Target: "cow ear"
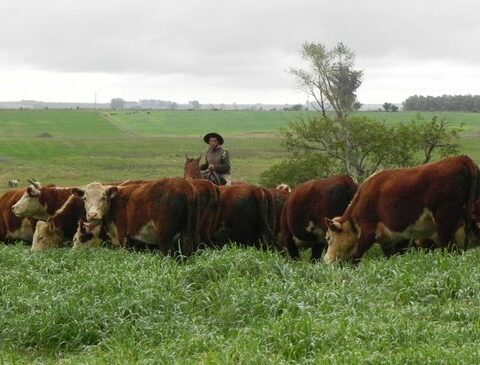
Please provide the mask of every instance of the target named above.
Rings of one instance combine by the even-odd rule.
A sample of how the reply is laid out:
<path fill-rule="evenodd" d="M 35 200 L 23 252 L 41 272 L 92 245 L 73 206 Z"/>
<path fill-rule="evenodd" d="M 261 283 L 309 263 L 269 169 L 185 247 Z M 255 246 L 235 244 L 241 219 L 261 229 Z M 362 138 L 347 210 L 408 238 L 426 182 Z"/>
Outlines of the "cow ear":
<path fill-rule="evenodd" d="M 334 232 L 341 232 L 342 230 L 342 226 L 339 222 L 329 218 L 325 217 L 324 220 L 325 223 L 328 228 L 329 229 Z"/>
<path fill-rule="evenodd" d="M 85 192 L 83 189 L 76 187 L 75 186 L 72 190 L 72 195 L 76 196 L 77 197 L 82 198 L 84 196 Z"/>
<path fill-rule="evenodd" d="M 112 186 L 108 188 L 107 192 L 107 196 L 111 199 L 112 199 L 117 195 L 118 191 L 118 187 L 114 186 Z"/>
<path fill-rule="evenodd" d="M 32 186 L 28 186 L 26 192 L 27 190 L 27 194 L 31 197 L 39 197 L 40 195 L 40 190 L 39 190 Z"/>

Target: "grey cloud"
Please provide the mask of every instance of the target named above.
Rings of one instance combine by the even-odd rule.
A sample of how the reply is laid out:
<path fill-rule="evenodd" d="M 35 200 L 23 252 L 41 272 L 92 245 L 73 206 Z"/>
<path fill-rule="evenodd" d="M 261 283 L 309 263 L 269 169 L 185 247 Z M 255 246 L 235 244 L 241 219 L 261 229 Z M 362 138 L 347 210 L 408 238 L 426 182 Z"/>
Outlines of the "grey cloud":
<path fill-rule="evenodd" d="M 476 63 L 480 62 L 480 49 L 475 42 L 480 35 L 480 26 L 476 18 L 480 6 L 472 0 L 447 1 L 443 0 L 403 1 L 394 2 L 378 0 L 361 1 L 269 0 L 246 1 L 194 0 L 92 1 L 61 0 L 53 1 L 17 0 L 0 3 L 0 11 L 3 15 L 0 25 L 0 57 L 10 63 L 42 70 L 69 72 L 137 73 L 154 75 L 187 74 L 203 77 L 216 76 L 220 82 L 231 79 L 240 86 L 249 84 L 256 80 L 258 87 L 272 87 L 286 81 L 285 70 L 299 62 L 298 52 L 303 41 L 319 41 L 331 46 L 341 40 L 353 49 L 366 67 L 382 61 L 401 58 L 406 62 L 418 60 L 443 60 Z"/>

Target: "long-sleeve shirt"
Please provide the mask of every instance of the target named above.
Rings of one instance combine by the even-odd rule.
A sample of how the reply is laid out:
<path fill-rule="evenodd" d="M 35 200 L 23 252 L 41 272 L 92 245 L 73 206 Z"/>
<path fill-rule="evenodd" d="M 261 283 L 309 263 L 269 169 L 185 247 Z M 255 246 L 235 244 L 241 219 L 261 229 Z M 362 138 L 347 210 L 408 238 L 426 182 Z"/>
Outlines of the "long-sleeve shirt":
<path fill-rule="evenodd" d="M 221 174 L 229 174 L 231 166 L 230 167 L 229 155 L 228 151 L 223 149 L 220 145 L 213 151 L 210 147 L 207 151 L 205 155 L 205 163 L 200 166 L 201 170 L 206 170 L 210 164 L 214 166 L 214 171 Z"/>

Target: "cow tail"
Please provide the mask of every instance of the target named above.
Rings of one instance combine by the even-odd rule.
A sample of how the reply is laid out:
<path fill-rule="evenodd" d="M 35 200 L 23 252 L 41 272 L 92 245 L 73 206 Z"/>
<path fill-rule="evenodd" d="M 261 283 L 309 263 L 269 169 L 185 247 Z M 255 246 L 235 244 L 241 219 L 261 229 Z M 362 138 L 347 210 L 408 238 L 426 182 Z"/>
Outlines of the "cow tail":
<path fill-rule="evenodd" d="M 275 220 L 273 195 L 265 189 L 262 189 L 261 193 L 260 210 L 262 221 L 264 228 L 264 232 L 263 236 L 265 242 L 269 245 L 274 244 L 275 236 L 273 231 L 274 221 Z"/>
<path fill-rule="evenodd" d="M 473 233 L 473 218 L 475 203 L 478 197 L 479 192 L 480 188 L 479 170 L 477 165 L 474 161 L 467 157 L 468 159 L 468 166 L 470 174 L 470 185 L 468 198 L 466 207 L 465 224 L 465 232 L 466 236 L 465 249 L 468 249 L 469 241 L 469 236 L 472 231 Z"/>

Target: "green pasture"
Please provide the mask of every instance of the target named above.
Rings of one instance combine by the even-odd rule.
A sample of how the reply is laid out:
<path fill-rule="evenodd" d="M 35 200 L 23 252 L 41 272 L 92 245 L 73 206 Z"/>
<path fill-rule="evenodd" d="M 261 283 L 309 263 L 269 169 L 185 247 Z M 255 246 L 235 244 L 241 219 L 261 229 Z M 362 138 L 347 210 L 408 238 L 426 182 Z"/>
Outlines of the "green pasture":
<path fill-rule="evenodd" d="M 279 253 L 231 246 L 222 250 L 205 250 L 182 262 L 152 253 L 138 253 L 103 248 L 79 250 L 58 249 L 40 254 L 31 253 L 25 245 L 18 245 L 0 246 L 0 364 L 336 364 L 372 363 L 377 364 L 478 364 L 480 360 L 480 250 L 471 250 L 463 254 L 410 252 L 403 256 L 384 259 L 376 246 L 359 267 L 312 264 L 305 260 L 293 262 Z M 278 130 L 297 118 L 308 117 L 308 113 L 232 111 L 167 112 L 159 111 L 18 111 L 0 110 L 0 192 L 7 190 L 8 179 L 34 177 L 43 182 L 64 185 L 80 185 L 95 181 L 113 181 L 183 175 L 184 154 L 197 156 L 207 148 L 201 138 L 206 132 L 217 131 L 224 135 L 226 148 L 231 152 L 234 178 L 257 183 L 260 173 L 286 157 Z M 445 115 L 452 125 L 465 124 L 462 140 L 463 151 L 480 163 L 480 114 L 451 113 Z M 416 113 L 392 113 L 370 112 L 365 114 L 394 123 L 411 120 Z M 434 114 L 423 113 L 428 120 Z"/>
<path fill-rule="evenodd" d="M 235 179 L 257 183 L 261 173 L 288 156 L 281 144 L 279 129 L 300 118 L 308 118 L 312 113 L 276 111 L 127 111 L 41 110 L 37 111 L 23 110 L 0 110 L 0 192 L 7 190 L 6 182 L 13 178 L 25 179 L 33 177 L 45 183 L 55 183 L 61 185 L 85 184 L 94 181 L 112 181 L 128 179 L 146 179 L 182 175 L 185 154 L 196 156 L 205 151 L 207 147 L 200 138 L 208 131 L 218 131 L 225 136 L 225 147 L 230 151 L 233 168 L 232 173 Z M 451 113 L 443 115 L 454 125 L 464 124 L 463 142 L 466 152 L 479 161 L 480 157 L 476 141 L 480 133 L 480 115 L 471 113 Z M 393 113 L 370 112 L 364 113 L 388 122 L 409 121 L 416 113 Z M 432 113 L 425 113 L 425 118 L 431 118 Z"/>
<path fill-rule="evenodd" d="M 480 360 L 480 250 L 472 250 L 463 255 L 455 254 L 410 252 L 404 256 L 385 259 L 376 252 L 371 253 L 360 267 L 341 267 L 290 261 L 277 253 L 231 247 L 220 251 L 203 251 L 182 263 L 154 254 L 139 254 L 122 250 L 90 249 L 76 251 L 60 249 L 40 254 L 29 253 L 23 245 L 0 247 L 0 309 L 0 362 L 22 364 L 289 364 L 362 364 L 477 364 Z"/>

